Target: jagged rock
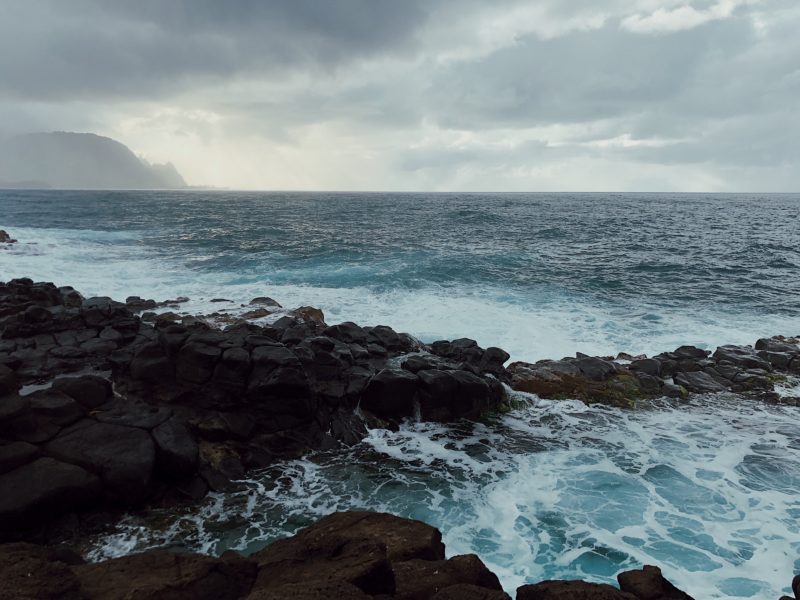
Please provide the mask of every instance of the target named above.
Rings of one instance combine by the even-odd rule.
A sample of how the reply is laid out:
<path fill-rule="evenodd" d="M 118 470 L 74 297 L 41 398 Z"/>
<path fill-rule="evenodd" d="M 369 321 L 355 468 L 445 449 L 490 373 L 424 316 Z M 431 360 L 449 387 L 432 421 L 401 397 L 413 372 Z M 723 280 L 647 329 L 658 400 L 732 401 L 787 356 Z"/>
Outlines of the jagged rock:
<path fill-rule="evenodd" d="M 5 230 L 0 230 L 0 243 L 3 243 L 12 244 L 17 242 L 17 240 L 12 238 Z"/>
<path fill-rule="evenodd" d="M 640 600 L 693 600 L 693 598 L 680 590 L 662 576 L 661 570 L 657 567 L 648 565 L 640 569 L 620 573 L 617 577 L 621 590 L 630 593 Z"/>

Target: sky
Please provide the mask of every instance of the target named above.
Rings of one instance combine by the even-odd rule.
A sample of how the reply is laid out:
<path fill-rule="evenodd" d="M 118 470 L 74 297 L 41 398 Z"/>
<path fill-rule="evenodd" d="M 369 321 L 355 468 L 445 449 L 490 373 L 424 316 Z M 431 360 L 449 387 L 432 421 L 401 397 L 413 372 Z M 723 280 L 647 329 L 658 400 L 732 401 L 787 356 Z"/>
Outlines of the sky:
<path fill-rule="evenodd" d="M 0 135 L 53 130 L 94 132 L 117 139 L 151 162 L 171 161 L 192 185 L 252 189 L 451 191 L 611 191 L 800 192 L 800 0 L 225 0 L 0 0 Z"/>

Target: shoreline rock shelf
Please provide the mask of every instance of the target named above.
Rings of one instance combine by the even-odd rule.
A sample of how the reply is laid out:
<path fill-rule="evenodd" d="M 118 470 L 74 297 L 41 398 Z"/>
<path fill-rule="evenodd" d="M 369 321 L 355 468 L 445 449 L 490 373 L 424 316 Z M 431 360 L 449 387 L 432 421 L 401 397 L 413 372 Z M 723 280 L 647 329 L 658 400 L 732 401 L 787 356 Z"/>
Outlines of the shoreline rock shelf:
<path fill-rule="evenodd" d="M 209 490 L 230 491 L 250 468 L 260 468 L 308 451 L 358 443 L 370 427 L 396 428 L 405 417 L 444 422 L 465 418 L 474 420 L 509 408 L 508 387 L 547 398 L 571 398 L 628 407 L 641 398 L 728 391 L 771 401 L 797 402 L 797 398 L 782 398 L 773 390 L 776 382 L 800 373 L 800 347 L 796 338 L 762 338 L 754 346 L 722 346 L 713 353 L 688 345 L 650 358 L 638 357 L 622 360 L 585 356 L 504 366 L 510 355 L 499 348 L 482 349 L 474 340 L 439 341 L 428 345 L 385 326 L 364 327 L 348 322 L 328 326 L 321 311 L 307 307 L 263 327 L 242 321 L 221 330 L 196 317 L 147 323 L 137 314 L 159 303 L 132 296 L 123 304 L 104 297 L 84 298 L 76 289 L 19 279 L 0 284 L 0 487 L 13 491 L 0 497 L 0 539 L 24 538 L 61 513 L 110 507 L 133 508 L 148 502 L 163 505 L 201 499 Z"/>
<path fill-rule="evenodd" d="M 797 338 L 764 338 L 750 346 L 722 346 L 713 353 L 688 345 L 653 357 L 577 357 L 504 366 L 510 356 L 500 348 L 482 348 L 467 338 L 426 344 L 386 326 L 364 327 L 348 322 L 328 326 L 320 309 L 302 307 L 263 327 L 240 319 L 221 330 L 200 317 L 143 318 L 151 309 L 174 307 L 188 299 L 179 298 L 161 303 L 130 296 L 124 304 L 105 297 L 85 298 L 74 288 L 17 279 L 0 284 L 0 494 L 0 541 L 57 539 L 61 521 L 75 514 L 114 515 L 113 511 L 197 501 L 209 491 L 234 490 L 247 471 L 310 451 L 358 443 L 371 427 L 396 428 L 404 418 L 446 422 L 464 418 L 475 420 L 510 408 L 509 389 L 554 399 L 570 398 L 628 408 L 641 399 L 667 396 L 681 400 L 693 393 L 732 393 L 772 402 L 799 403 L 797 398 L 778 395 L 774 386 L 800 374 L 800 346 Z M 177 597 L 200 596 L 201 587 L 237 595 L 203 592 L 208 597 L 244 597 L 258 587 L 256 598 L 368 597 L 389 592 L 364 579 L 331 582 L 285 581 L 281 592 L 258 584 L 266 563 L 226 555 L 219 559 L 151 553 L 90 566 L 74 564 L 52 548 L 12 545 L 0 547 L 23 564 L 37 565 L 70 584 L 62 597 L 116 597 L 101 580 L 119 570 L 154 568 L 155 587 L 160 573 L 187 572 Z M 399 566 L 384 555 L 390 542 L 350 540 L 336 551 L 352 557 L 354 572 L 369 565 L 411 590 L 393 597 L 428 598 L 434 593 L 413 587 L 444 576 L 451 591 L 437 589 L 436 598 L 507 598 L 477 557 L 407 556 Z M 519 590 L 518 598 L 685 598 L 670 591 L 648 596 L 581 583 L 545 582 Z M 307 546 L 302 559 L 313 564 L 317 555 Z M 253 304 L 274 307 L 278 302 L 261 297 Z M 235 576 L 241 583 L 228 586 L 226 578 Z M 440 562 L 416 565 L 415 560 Z"/>

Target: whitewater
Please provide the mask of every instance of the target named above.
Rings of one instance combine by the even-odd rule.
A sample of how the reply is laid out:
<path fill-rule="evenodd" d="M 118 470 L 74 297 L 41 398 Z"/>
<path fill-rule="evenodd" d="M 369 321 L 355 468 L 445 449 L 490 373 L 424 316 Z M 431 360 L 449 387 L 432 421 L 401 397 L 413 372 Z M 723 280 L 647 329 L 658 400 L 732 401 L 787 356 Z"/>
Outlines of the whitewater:
<path fill-rule="evenodd" d="M 77 287 L 86 295 L 191 298 L 180 310 L 191 313 L 242 312 L 251 297 L 269 295 L 289 308 L 306 305 L 322 307 L 328 323 L 351 320 L 363 325 L 386 324 L 426 341 L 467 337 L 508 350 L 514 360 L 535 360 L 575 354 L 658 353 L 688 343 L 711 349 L 722 343 L 753 343 L 759 336 L 800 334 L 800 196 L 266 194 L 175 192 L 0 192 L 0 225 L 21 241 L 0 251 L 0 281 L 21 275 Z M 397 432 L 374 429 L 362 444 L 282 463 L 246 481 L 241 492 L 211 495 L 200 507 L 182 513 L 130 515 L 112 533 L 93 540 L 87 551 L 96 559 L 156 546 L 184 547 L 218 554 L 228 548 L 251 552 L 331 511 L 358 507 L 422 519 L 444 530 L 449 555 L 476 551 L 508 589 L 546 578 L 578 578 L 611 582 L 617 572 L 650 562 L 661 566 L 669 580 L 699 598 L 778 598 L 800 566 L 800 438 L 795 407 L 767 405 L 720 395 L 694 398 L 688 405 L 659 400 L 630 411 L 521 397 L 522 408 L 487 422 L 447 426 L 408 422 Z M 784 394 L 798 394 L 800 382 L 788 382 Z"/>

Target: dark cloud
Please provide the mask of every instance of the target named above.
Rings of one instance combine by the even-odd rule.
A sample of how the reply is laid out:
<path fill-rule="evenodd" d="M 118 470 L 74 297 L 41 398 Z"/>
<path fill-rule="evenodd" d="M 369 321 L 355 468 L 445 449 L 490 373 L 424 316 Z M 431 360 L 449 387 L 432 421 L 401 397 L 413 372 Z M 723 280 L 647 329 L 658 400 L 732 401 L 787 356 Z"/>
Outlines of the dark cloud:
<path fill-rule="evenodd" d="M 0 133 L 37 129 L 89 129 L 119 138 L 160 160 L 175 160 L 184 171 L 221 174 L 216 184 L 264 186 L 290 172 L 286 185 L 309 179 L 307 187 L 422 188 L 569 188 L 581 172 L 581 188 L 642 185 L 698 185 L 716 189 L 797 189 L 800 169 L 798 102 L 800 95 L 800 8 L 795 0 L 578 0 L 497 0 L 329 0 L 136 0 L 0 0 Z M 206 165 L 235 152 L 244 148 L 236 166 Z"/>
<path fill-rule="evenodd" d="M 281 0 L 266 2 L 251 0 L 216 1 L 212 0 L 143 0 L 135 2 L 107 2 L 103 0 L 44 1 L 8 0 L 3 4 L 0 30 L 0 93 L 22 97 L 62 100 L 93 95 L 148 97 L 201 84 L 254 73 L 270 73 L 300 68 L 314 70 L 334 69 L 349 62 L 389 52 L 403 52 L 436 3 L 422 0 L 344 0 L 323 3 L 313 0 Z"/>

